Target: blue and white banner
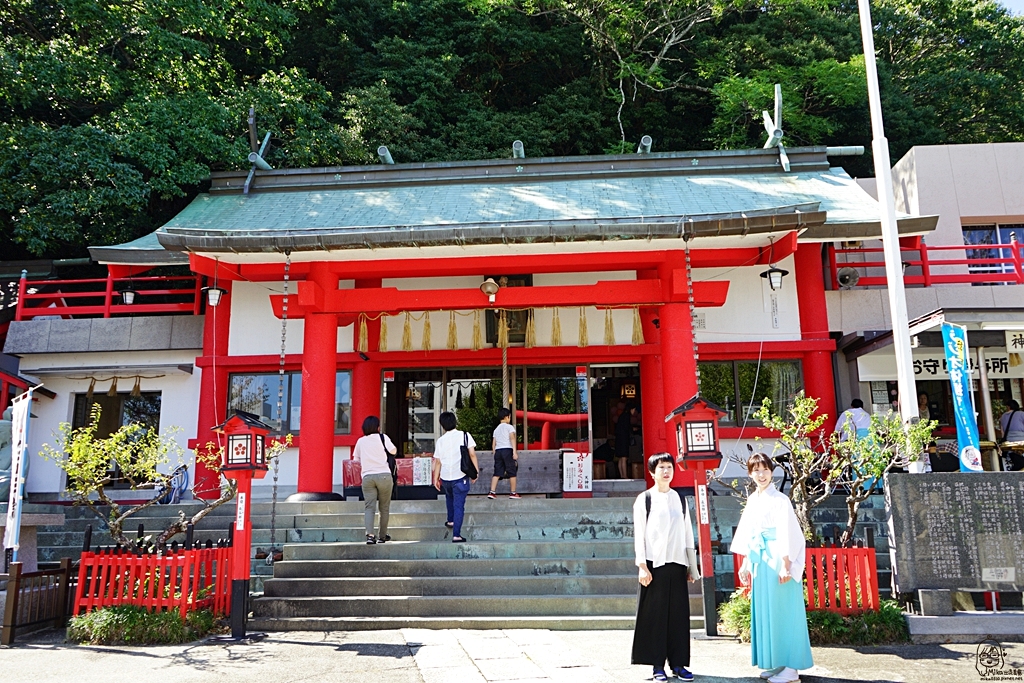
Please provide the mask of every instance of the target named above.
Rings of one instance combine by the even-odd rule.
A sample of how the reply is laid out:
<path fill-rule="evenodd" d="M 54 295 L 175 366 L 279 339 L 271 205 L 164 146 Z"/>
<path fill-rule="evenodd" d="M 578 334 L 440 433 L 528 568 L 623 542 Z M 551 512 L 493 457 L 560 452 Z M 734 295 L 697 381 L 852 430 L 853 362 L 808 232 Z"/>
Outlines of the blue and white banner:
<path fill-rule="evenodd" d="M 979 435 L 972 394 L 966 328 L 948 323 L 942 323 L 942 337 L 952 391 L 952 397 L 958 440 L 960 468 L 963 472 L 983 472 L 979 442 Z"/>

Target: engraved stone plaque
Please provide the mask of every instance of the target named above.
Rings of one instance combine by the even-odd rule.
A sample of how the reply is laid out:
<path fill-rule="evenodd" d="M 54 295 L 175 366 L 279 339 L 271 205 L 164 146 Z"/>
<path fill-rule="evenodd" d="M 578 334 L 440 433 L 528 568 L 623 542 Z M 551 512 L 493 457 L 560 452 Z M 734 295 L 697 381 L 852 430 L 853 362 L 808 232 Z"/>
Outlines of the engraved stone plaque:
<path fill-rule="evenodd" d="M 911 592 L 920 588 L 1003 591 L 1021 591 L 1019 577 L 1024 576 L 1024 472 L 958 473 L 903 474 L 893 473 L 886 476 L 886 501 L 889 518 L 890 544 L 894 587 L 899 592 Z"/>

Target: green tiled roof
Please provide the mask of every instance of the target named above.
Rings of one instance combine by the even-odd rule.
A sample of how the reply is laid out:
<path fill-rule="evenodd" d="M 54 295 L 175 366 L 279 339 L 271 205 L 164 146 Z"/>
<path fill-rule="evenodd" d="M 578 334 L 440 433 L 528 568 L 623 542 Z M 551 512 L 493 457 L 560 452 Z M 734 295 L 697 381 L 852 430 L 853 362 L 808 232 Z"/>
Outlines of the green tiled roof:
<path fill-rule="evenodd" d="M 743 219 L 742 233 L 801 230 L 801 240 L 865 239 L 879 235 L 879 205 L 841 169 L 829 169 L 823 148 L 806 148 L 801 152 L 806 159 L 789 174 L 771 166 L 773 158 L 764 150 L 730 153 L 701 153 L 701 160 L 680 153 L 648 158 L 595 157 L 498 162 L 325 169 L 280 170 L 258 176 L 250 194 L 239 193 L 237 178 L 223 174 L 215 178 L 213 192 L 199 196 L 154 235 L 164 249 L 179 251 L 257 251 L 335 249 L 437 244 L 622 239 L 678 239 L 687 225 L 706 234 L 722 234 L 722 220 Z M 919 233 L 934 229 L 935 219 L 900 215 L 900 233 Z M 104 249 L 109 256 L 132 258 L 134 243 Z M 747 226 L 746 218 L 760 216 L 760 222 Z"/>

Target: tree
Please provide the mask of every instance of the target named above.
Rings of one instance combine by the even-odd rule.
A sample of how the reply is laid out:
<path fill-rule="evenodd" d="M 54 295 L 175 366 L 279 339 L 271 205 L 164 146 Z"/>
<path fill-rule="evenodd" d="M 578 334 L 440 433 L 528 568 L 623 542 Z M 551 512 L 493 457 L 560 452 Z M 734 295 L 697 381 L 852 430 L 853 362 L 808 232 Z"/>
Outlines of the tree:
<path fill-rule="evenodd" d="M 832 448 L 836 456 L 835 461 L 844 463 L 844 470 L 839 483 L 849 491 L 846 497 L 848 517 L 846 527 L 840 540 L 841 545 L 848 547 L 852 542 L 861 504 L 878 489 L 885 475 L 895 468 L 903 468 L 920 457 L 924 453 L 937 425 L 936 421 L 918 421 L 905 428 L 899 413 L 890 412 L 882 415 L 872 415 L 867 435 L 862 438 L 852 438 L 843 440 L 836 434 L 832 441 Z"/>
<path fill-rule="evenodd" d="M 179 428 L 168 429 L 162 434 L 136 423 L 125 425 L 106 438 L 96 438 L 101 412 L 99 404 L 93 404 L 88 425 L 74 430 L 69 423 L 61 423 L 55 447 L 44 443 L 41 455 L 57 464 L 67 475 L 66 489 L 76 505 L 83 505 L 106 524 L 114 541 L 127 546 L 132 542 L 124 532 L 125 526 L 133 515 L 158 503 L 170 486 L 175 471 L 168 472 L 168 465 L 184 467 L 184 453 L 174 437 Z M 214 501 L 203 501 L 204 507 L 186 520 L 184 512 L 155 538 L 154 543 L 159 546 L 185 530 L 188 524 L 196 524 L 217 507 L 231 500 L 237 491 L 234 481 L 223 480 L 220 490 L 222 494 Z M 111 483 L 111 472 L 115 467 L 132 490 L 150 498 L 146 502 L 130 507 L 122 506 L 108 495 L 107 488 Z M 211 443 L 205 448 L 196 451 L 196 459 L 215 470 L 220 465 L 220 452 Z M 268 450 L 268 459 L 279 456 L 290 441 L 290 437 Z"/>
<path fill-rule="evenodd" d="M 817 414 L 818 398 L 805 396 L 801 391 L 783 416 L 772 413 L 772 400 L 766 397 L 754 417 L 762 422 L 764 426 L 778 433 L 778 442 L 789 451 L 785 457 L 777 460 L 792 479 L 789 495 L 794 505 L 797 518 L 806 537 L 809 541 L 815 537 L 814 528 L 810 518 L 810 510 L 824 501 L 832 494 L 842 475 L 844 463 L 838 460 L 833 448 L 834 436 L 826 433 L 822 428 L 828 418 L 826 414 Z"/>

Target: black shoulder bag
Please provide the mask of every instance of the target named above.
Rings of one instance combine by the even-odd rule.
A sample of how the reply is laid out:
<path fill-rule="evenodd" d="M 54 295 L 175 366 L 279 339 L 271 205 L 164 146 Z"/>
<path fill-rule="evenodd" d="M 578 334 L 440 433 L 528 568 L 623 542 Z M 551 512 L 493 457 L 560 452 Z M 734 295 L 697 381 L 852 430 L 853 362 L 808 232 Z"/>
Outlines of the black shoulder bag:
<path fill-rule="evenodd" d="M 478 471 L 470 455 L 468 443 L 468 432 L 463 432 L 464 437 L 463 444 L 460 448 L 461 454 L 461 470 L 469 479 L 474 480 L 478 477 Z"/>
<path fill-rule="evenodd" d="M 391 453 L 388 451 L 385 438 L 382 432 L 378 434 L 385 452 L 389 470 L 392 476 L 394 486 L 397 487 L 397 462 L 396 455 Z"/>

